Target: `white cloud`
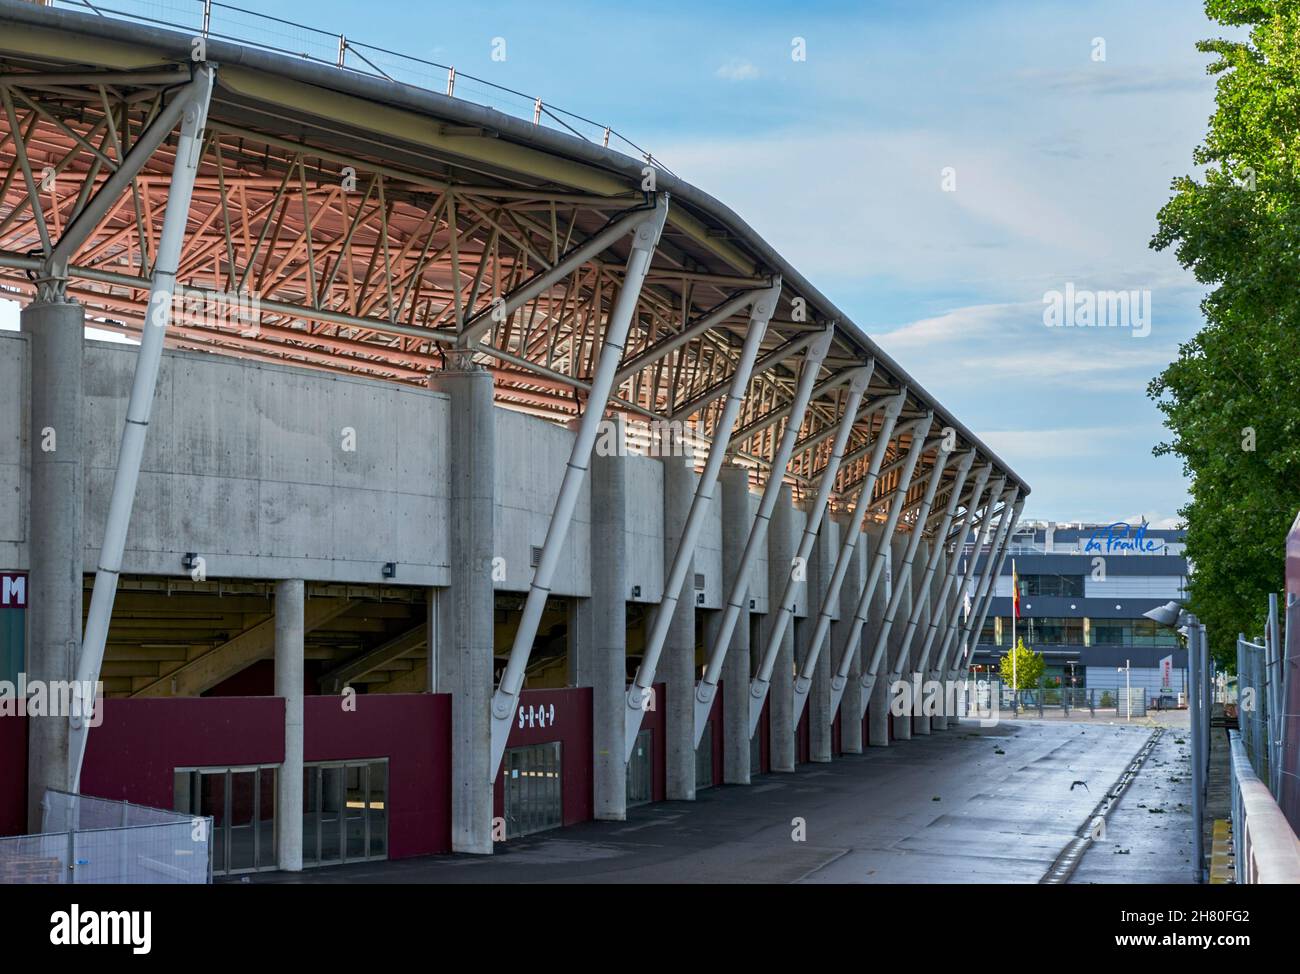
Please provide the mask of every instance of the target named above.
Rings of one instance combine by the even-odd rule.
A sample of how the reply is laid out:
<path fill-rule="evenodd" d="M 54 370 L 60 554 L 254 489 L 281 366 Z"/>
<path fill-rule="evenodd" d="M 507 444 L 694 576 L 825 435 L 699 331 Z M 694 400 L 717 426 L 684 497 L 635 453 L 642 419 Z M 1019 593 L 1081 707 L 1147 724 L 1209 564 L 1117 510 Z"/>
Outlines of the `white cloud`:
<path fill-rule="evenodd" d="M 760 76 L 759 69 L 751 61 L 740 59 L 731 59 L 716 70 L 715 75 L 720 78 L 730 81 L 745 81 L 756 80 Z"/>

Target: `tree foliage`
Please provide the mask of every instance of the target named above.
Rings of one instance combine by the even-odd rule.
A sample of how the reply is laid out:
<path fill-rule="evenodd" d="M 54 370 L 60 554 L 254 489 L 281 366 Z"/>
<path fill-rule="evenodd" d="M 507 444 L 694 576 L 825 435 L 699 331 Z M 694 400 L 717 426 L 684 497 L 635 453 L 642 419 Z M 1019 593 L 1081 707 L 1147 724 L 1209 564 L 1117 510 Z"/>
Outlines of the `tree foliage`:
<path fill-rule="evenodd" d="M 1207 15 L 1224 25 L 1249 28 L 1249 40 L 1205 40 L 1197 48 L 1215 56 L 1207 71 L 1217 76 L 1216 107 L 1204 142 L 1192 155 L 1204 176 L 1174 178 L 1172 198 L 1160 209 L 1153 249 L 1173 248 L 1180 263 L 1212 290 L 1202 303 L 1205 324 L 1148 388 L 1173 436 L 1153 452 L 1180 456 L 1191 481 L 1190 502 L 1179 512 L 1187 524 L 1187 555 L 1193 564 L 1189 606 L 1208 627 L 1212 651 L 1223 664 L 1235 663 L 1235 635 L 1262 633 L 1268 594 L 1283 587 L 1285 536 L 1300 506 L 1300 4 L 1294 0 L 1206 0 Z"/>
<path fill-rule="evenodd" d="M 1003 684 L 1016 690 L 1031 689 L 1037 687 L 1045 668 L 1045 658 L 1026 646 L 1023 638 L 1018 638 L 1016 648 L 1004 655 L 1000 661 L 1000 674 Z"/>

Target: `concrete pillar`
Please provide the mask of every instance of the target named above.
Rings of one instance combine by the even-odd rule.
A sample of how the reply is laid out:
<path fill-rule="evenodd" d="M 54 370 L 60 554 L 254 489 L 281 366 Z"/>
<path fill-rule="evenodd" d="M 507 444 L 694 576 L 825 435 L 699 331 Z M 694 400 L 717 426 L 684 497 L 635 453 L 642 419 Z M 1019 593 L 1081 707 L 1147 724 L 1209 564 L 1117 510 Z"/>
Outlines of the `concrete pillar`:
<path fill-rule="evenodd" d="M 695 686 L 695 630 L 696 592 L 694 586 L 694 559 L 692 559 L 671 621 L 660 661 L 657 677 L 664 685 L 666 700 L 659 702 L 665 713 L 666 799 L 671 800 L 695 800 L 695 766 L 693 697 Z M 698 478 L 689 462 L 681 457 L 664 457 L 664 516 L 665 572 L 677 552 L 688 515 Z"/>
<path fill-rule="evenodd" d="M 724 783 L 749 785 L 750 781 L 750 742 L 748 724 L 751 635 L 748 587 L 740 595 L 743 608 L 733 634 L 722 669 Z M 728 594 L 735 583 L 737 569 L 754 519 L 751 517 L 748 469 L 727 464 L 720 473 L 720 488 L 722 524 L 722 590 Z M 715 613 L 716 623 L 720 623 L 722 613 Z"/>
<path fill-rule="evenodd" d="M 836 667 L 844 656 L 850 624 L 866 574 L 865 569 L 868 541 L 865 534 L 858 538 L 844 578 L 840 594 L 839 619 L 832 624 L 829 638 L 830 662 Z M 862 690 L 860 685 L 861 649 L 860 630 L 859 637 L 852 649 L 852 659 L 840 706 L 841 746 L 844 753 L 861 753 L 863 745 L 862 723 L 860 719 Z M 842 513 L 833 516 L 839 530 L 840 544 L 844 544 L 844 532 L 854 529 L 856 519 L 853 515 Z"/>
<path fill-rule="evenodd" d="M 896 586 L 902 582 L 904 593 L 888 635 L 886 652 L 877 672 L 878 682 L 888 684 L 892 659 L 896 658 L 900 650 L 907 619 L 912 611 L 919 586 L 915 566 L 906 580 L 900 579 L 904 556 L 910 540 L 909 534 L 896 533 L 891 546 L 891 563 L 894 568 L 892 584 Z M 911 717 L 906 715 L 891 716 L 895 740 L 909 740 L 911 736 Z M 894 695 L 892 689 L 886 684 L 887 706 L 892 706 Z"/>
<path fill-rule="evenodd" d="M 278 868 L 284 871 L 302 871 L 302 856 L 304 803 L 303 769 L 304 757 L 304 678 L 305 584 L 302 579 L 278 581 L 275 591 L 275 694 L 284 700 L 284 755 L 277 787 L 276 820 Z"/>
<path fill-rule="evenodd" d="M 892 589 L 890 566 L 891 561 L 887 553 L 885 568 L 880 577 L 871 601 L 867 608 L 866 619 L 862 629 L 863 656 L 867 657 L 875 643 Z M 867 726 L 869 746 L 887 746 L 889 742 L 888 721 L 888 689 L 886 680 L 878 678 L 875 683 L 869 703 Z M 886 546 L 883 525 L 871 524 L 866 531 L 867 546 L 873 560 L 877 551 Z M 879 678 L 884 667 L 883 661 L 876 674 Z M 861 663 L 864 667 L 870 663 L 869 658 L 864 658 Z M 869 572 L 871 562 L 866 564 Z"/>
<path fill-rule="evenodd" d="M 448 533 L 450 586 L 440 606 L 441 639 L 437 659 L 437 688 L 452 695 L 451 835 L 453 852 L 488 854 L 492 853 L 493 770 L 490 766 L 490 700 L 493 688 L 494 618 L 493 578 L 496 433 L 491 373 L 472 367 L 435 373 L 430 379 L 431 387 L 448 395 L 450 494 Z"/>
<path fill-rule="evenodd" d="M 919 655 L 924 639 L 916 639 L 916 633 L 924 634 L 930 622 L 937 598 L 936 582 L 941 579 L 942 561 L 928 584 L 923 586 L 923 602 L 918 624 L 913 634 L 909 648 L 907 662 L 904 668 L 905 678 L 910 679 L 918 673 Z M 931 730 L 931 719 L 929 715 L 922 712 L 921 706 L 926 699 L 922 696 L 913 715 L 912 730 L 914 735 L 929 735 Z M 919 573 L 924 581 L 924 568 L 930 557 L 933 541 L 923 541 L 917 555 L 915 571 Z M 920 681 L 924 691 L 925 673 L 914 677 Z M 935 700 L 936 705 L 942 700 Z"/>
<path fill-rule="evenodd" d="M 825 518 L 820 528 L 811 553 L 807 573 L 808 620 L 799 630 L 796 651 L 798 662 L 801 669 L 811 647 L 811 638 L 829 586 L 839 546 L 838 526 L 831 519 Z M 827 646 L 823 646 L 817 660 L 806 705 L 809 716 L 809 755 L 812 762 L 824 763 L 832 760 L 832 744 L 830 702 L 830 689 L 831 655 Z M 801 507 L 809 517 L 814 516 L 810 500 Z"/>
<path fill-rule="evenodd" d="M 25 669 L 29 681 L 69 681 L 75 677 L 82 633 L 84 536 L 84 458 L 82 446 L 84 310 L 80 304 L 35 302 L 21 312 L 21 328 L 28 336 L 31 470 L 30 474 L 28 651 Z M 41 717 L 28 720 L 28 824 L 33 833 L 41 829 L 41 801 L 46 789 L 70 790 L 69 725 L 65 717 Z"/>
<path fill-rule="evenodd" d="M 627 804 L 625 726 L 627 674 L 626 657 L 626 601 L 629 594 L 626 523 L 628 460 L 618 455 L 605 456 L 598 450 L 591 460 L 591 599 L 581 600 L 578 607 L 578 669 L 576 685 L 593 687 L 593 783 L 594 817 L 598 820 L 625 820 Z"/>
<path fill-rule="evenodd" d="M 796 763 L 795 734 L 792 728 L 793 706 L 794 624 L 793 618 L 786 627 L 774 667 L 769 690 L 770 748 L 771 772 L 794 772 Z M 768 535 L 769 571 L 769 610 L 762 626 L 764 645 L 768 642 L 781 597 L 791 572 L 798 541 L 793 514 L 792 491 L 786 484 L 781 491 L 774 509 Z M 804 613 L 808 606 L 796 602 L 796 616 Z"/>

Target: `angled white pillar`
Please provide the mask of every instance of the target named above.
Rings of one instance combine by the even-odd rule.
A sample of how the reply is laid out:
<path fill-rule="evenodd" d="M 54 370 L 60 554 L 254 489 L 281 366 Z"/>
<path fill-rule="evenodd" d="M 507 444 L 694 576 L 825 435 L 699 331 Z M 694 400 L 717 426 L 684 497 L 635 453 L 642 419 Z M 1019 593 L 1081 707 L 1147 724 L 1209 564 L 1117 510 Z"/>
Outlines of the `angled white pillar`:
<path fill-rule="evenodd" d="M 990 564 L 991 574 L 978 610 L 973 616 L 967 635 L 967 652 L 956 668 L 961 679 L 965 679 L 965 672 L 969 670 L 978 638 L 995 594 L 996 581 L 1002 571 L 1014 531 L 1024 505 L 1024 499 L 1020 497 L 1017 488 L 1016 497 L 1012 504 L 1006 532 L 1000 531 L 1002 541 L 990 555 Z"/>
<path fill-rule="evenodd" d="M 989 541 L 995 515 L 994 507 L 1000 501 L 1004 502 L 1001 511 L 997 516 L 997 529 L 992 534 L 992 550 L 998 550 L 1009 521 L 1011 492 L 1004 491 L 1000 486 L 1006 482 L 1003 477 L 989 498 L 979 537 L 972 551 L 959 595 L 964 606 L 966 594 L 970 594 L 970 607 L 968 612 L 957 612 L 950 623 L 935 666 L 943 678 L 952 678 L 960 656 L 964 631 L 978 607 L 980 599 L 979 593 L 988 569 L 976 579 L 979 554 Z"/>
<path fill-rule="evenodd" d="M 964 619 L 963 607 L 967 593 L 971 588 L 975 577 L 977 558 L 973 556 L 966 559 L 966 566 L 958 581 L 958 586 L 952 597 L 955 608 L 950 614 L 943 629 L 936 637 L 934 669 L 941 674 L 945 673 L 954 638 Z M 986 542 L 994 521 L 995 507 L 1001 499 L 1006 478 L 1000 475 L 994 482 L 984 503 L 984 512 L 980 522 L 980 528 L 973 551 L 978 552 Z M 960 550 L 964 549 L 965 538 L 959 540 Z"/>
<path fill-rule="evenodd" d="M 992 464 L 982 464 L 976 474 L 976 479 L 956 528 L 945 534 L 943 544 L 945 548 L 952 543 L 954 547 L 943 572 L 943 578 L 935 597 L 935 610 L 926 624 L 922 627 L 924 638 L 917 660 L 916 670 L 927 680 L 938 680 L 938 669 L 931 667 L 931 654 L 935 647 L 937 635 L 945 631 L 952 614 L 958 611 L 957 603 L 951 594 L 962 571 L 961 551 L 966 538 L 973 528 L 988 479 L 992 470 Z M 947 714 L 935 713 L 930 722 L 931 729 L 946 729 Z"/>
<path fill-rule="evenodd" d="M 644 281 L 665 222 L 669 200 L 662 194 L 632 228 L 632 244 L 626 263 L 624 280 L 607 323 L 603 344 L 585 410 L 570 455 L 505 670 L 492 699 L 490 778 L 494 781 L 502 759 L 524 681 L 525 672 L 552 581 L 591 460 L 591 456 Z"/>
<path fill-rule="evenodd" d="M 809 651 L 800 666 L 800 673 L 794 681 L 794 728 L 800 723 L 820 657 L 831 627 L 831 617 L 840 601 L 840 593 L 861 534 L 862 518 L 880 475 L 880 465 L 907 397 L 906 389 L 889 401 L 867 464 L 867 471 L 853 506 L 853 527 L 841 540 L 824 598 L 820 600 L 816 624 L 809 642 Z M 838 667 L 831 677 L 828 720 L 835 721 L 835 711 L 839 708 L 845 685 Z M 858 640 L 855 631 L 852 640 Z"/>
<path fill-rule="evenodd" d="M 78 666 L 74 694 L 98 682 L 152 408 L 166 333 L 170 320 L 179 260 L 186 230 L 214 75 L 213 66 L 203 63 L 195 66 L 192 93 L 186 100 L 181 117 L 174 164 L 151 284 L 147 320 L 144 324 L 108 508 L 104 532 Z M 78 790 L 89 726 L 81 716 L 85 703 L 70 717 L 70 775 L 73 791 Z"/>
<path fill-rule="evenodd" d="M 942 557 L 947 537 L 959 503 L 965 482 L 975 457 L 974 451 L 967 451 L 959 459 L 949 500 L 934 535 L 934 541 L 923 568 L 921 585 L 928 592 Z M 907 619 L 895 656 L 890 660 L 888 680 L 892 683 L 902 677 L 910 648 L 922 616 L 922 601 L 918 599 Z M 922 517 L 918 513 L 918 524 L 924 524 Z M 928 514 L 928 508 L 923 505 L 922 510 Z M 890 623 L 887 612 L 886 621 Z"/>
<path fill-rule="evenodd" d="M 702 737 L 734 630 L 744 608 L 750 571 L 766 542 L 768 525 L 779 496 L 784 474 L 798 438 L 804 415 L 823 360 L 829 348 L 834 329 L 832 325 L 821 338 L 807 349 L 787 424 L 774 455 L 768 478 L 742 553 L 736 581 L 728 596 L 716 643 L 712 647 L 705 671 L 695 691 L 694 716 L 694 740 L 697 747 Z M 872 371 L 869 367 L 857 370 L 852 378 L 845 416 L 854 417 Z M 810 521 L 821 516 L 815 511 L 809 514 Z M 852 425 L 851 418 L 846 428 Z"/>
<path fill-rule="evenodd" d="M 763 650 L 763 656 L 749 688 L 749 734 L 753 737 L 763 710 L 780 646 L 794 612 L 797 585 L 787 569 L 780 601 Z M 807 562 L 831 495 L 848 440 L 850 428 L 841 428 L 819 485 L 814 507 L 816 516 L 806 521 L 796 556 Z M 889 437 L 907 398 L 906 389 L 876 404 L 885 403 L 884 424 L 875 442 L 870 467 L 858 493 L 858 505 L 854 515 L 861 519 L 862 502 L 869 501 Z M 801 697 L 807 697 L 807 686 L 801 693 L 798 680 L 794 688 L 793 727 L 798 727 L 802 706 Z M 810 662 L 809 675 L 813 674 L 820 639 L 814 635 L 805 663 Z M 848 566 L 846 562 L 839 572 L 841 585 Z M 835 573 L 832 573 L 832 589 L 836 587 Z"/>
<path fill-rule="evenodd" d="M 893 594 L 887 605 L 882 625 L 877 635 L 874 647 L 860 677 L 865 695 L 869 695 L 875 684 L 880 666 L 884 658 L 891 630 L 900 605 L 912 586 L 911 569 L 922 539 L 927 518 L 949 457 L 951 453 L 941 449 L 938 453 L 917 512 L 916 520 L 903 554 L 902 563 L 893 566 Z"/>
<path fill-rule="evenodd" d="M 878 545 L 872 554 L 870 568 L 845 635 L 845 646 L 853 648 L 860 635 L 865 613 L 883 571 L 886 557 L 885 548 L 901 513 L 917 464 L 925 446 L 925 436 L 932 420 L 932 412 L 904 428 L 910 430 L 911 442 L 900 471 L 898 482 L 885 524 L 885 545 Z M 852 661 L 851 654 L 846 652 L 838 662 L 831 680 L 831 697 L 829 714 L 832 721 L 843 697 L 846 679 Z M 857 523 L 862 523 L 871 505 L 871 496 L 865 481 L 854 512 Z M 876 445 L 876 450 L 882 458 L 886 431 L 882 428 L 882 438 Z M 879 460 L 877 454 L 873 453 L 871 468 L 878 471 Z M 873 490 L 875 479 L 869 471 L 868 479 Z M 861 714 L 849 715 L 850 719 L 861 719 Z"/>
<path fill-rule="evenodd" d="M 666 575 L 662 600 L 655 613 L 641 663 L 627 695 L 625 748 L 629 759 L 642 718 L 649 701 L 659 660 L 712 498 L 721 466 L 724 461 L 737 418 L 767 326 L 779 299 L 781 283 L 778 278 L 771 287 L 759 293 L 751 307 L 748 329 L 704 469 L 699 479 L 679 545 Z"/>

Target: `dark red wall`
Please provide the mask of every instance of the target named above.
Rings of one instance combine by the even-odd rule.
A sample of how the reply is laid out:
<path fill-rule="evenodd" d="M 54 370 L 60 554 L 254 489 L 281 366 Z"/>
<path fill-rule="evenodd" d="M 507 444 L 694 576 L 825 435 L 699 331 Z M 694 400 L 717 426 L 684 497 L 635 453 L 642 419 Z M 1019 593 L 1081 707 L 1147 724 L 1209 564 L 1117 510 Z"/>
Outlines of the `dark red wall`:
<path fill-rule="evenodd" d="M 842 754 L 842 730 L 841 711 L 838 709 L 832 722 L 831 735 L 831 751 L 833 757 Z"/>
<path fill-rule="evenodd" d="M 0 836 L 26 834 L 27 744 L 27 716 L 0 716 Z"/>
<path fill-rule="evenodd" d="M 652 730 L 652 801 L 657 802 L 666 800 L 666 739 L 665 735 L 666 695 L 666 684 L 657 682 L 654 686 L 655 709 L 647 712 L 643 715 L 641 728 Z"/>
<path fill-rule="evenodd" d="M 506 745 L 512 747 L 561 741 L 563 823 L 567 825 L 589 820 L 593 817 L 592 724 L 592 689 L 588 687 L 523 691 L 520 696 L 519 710 Z M 554 706 L 554 724 L 528 726 L 527 719 L 520 728 L 519 714 L 527 715 L 529 707 L 537 708 Z M 494 816 L 504 816 L 504 777 L 498 773 L 494 787 Z"/>
<path fill-rule="evenodd" d="M 227 697 L 207 698 L 105 699 L 103 725 L 90 731 L 82 777 L 83 794 L 169 809 L 174 806 L 174 768 L 183 767 L 280 763 L 283 759 L 283 700 L 275 697 Z"/>
<path fill-rule="evenodd" d="M 450 778 L 451 756 L 451 699 L 449 694 L 357 694 L 355 711 L 344 711 L 341 696 L 308 696 L 304 702 L 304 758 L 305 762 L 389 758 L 389 858 L 395 859 L 450 851 L 451 803 Z"/>
<path fill-rule="evenodd" d="M 770 694 L 765 696 L 764 703 L 760 715 L 758 731 L 760 738 L 760 764 L 759 773 L 766 773 L 771 771 Z"/>
<path fill-rule="evenodd" d="M 83 793 L 161 808 L 174 807 L 174 768 L 280 763 L 283 759 L 283 699 L 275 697 L 205 697 L 201 698 L 106 700 L 104 725 L 91 731 L 82 783 Z M 450 696 L 439 694 L 358 695 L 356 711 L 343 711 L 340 696 L 306 697 L 304 704 L 304 757 L 307 762 L 372 758 L 389 758 L 389 842 L 391 859 L 450 851 Z"/>
<path fill-rule="evenodd" d="M 712 776 L 712 785 L 717 786 L 722 785 L 724 777 L 724 755 L 723 686 L 726 681 L 719 681 L 709 718 L 711 726 Z"/>

